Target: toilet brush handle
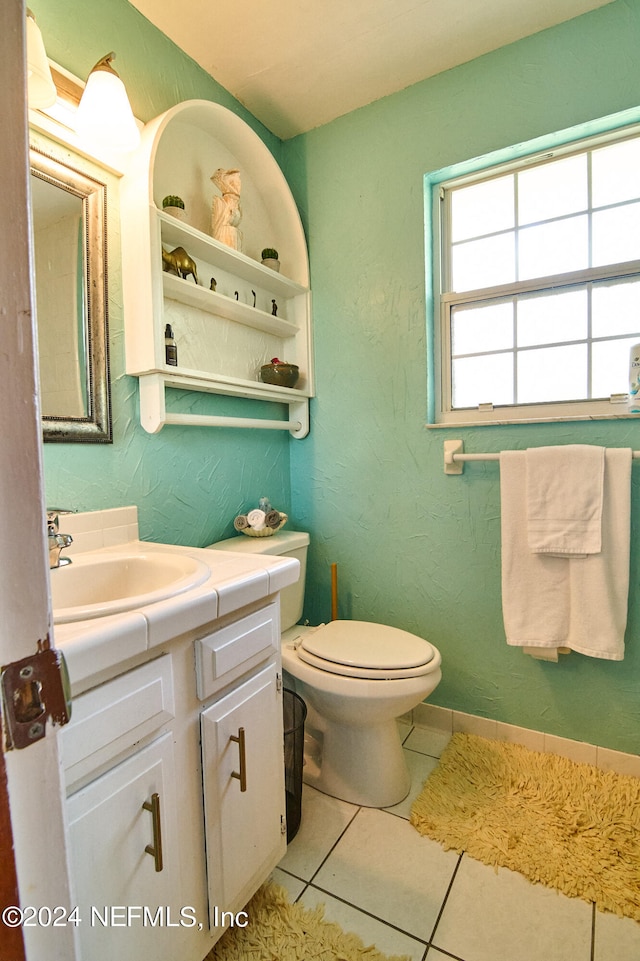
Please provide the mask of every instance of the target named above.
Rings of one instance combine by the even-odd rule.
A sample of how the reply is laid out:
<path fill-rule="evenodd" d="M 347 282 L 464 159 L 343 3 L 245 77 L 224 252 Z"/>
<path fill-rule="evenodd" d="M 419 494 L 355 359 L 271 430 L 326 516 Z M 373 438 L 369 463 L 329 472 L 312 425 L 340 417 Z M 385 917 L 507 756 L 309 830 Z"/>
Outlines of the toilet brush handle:
<path fill-rule="evenodd" d="M 338 592 L 337 569 L 337 564 L 332 562 L 331 567 L 331 620 L 336 620 L 338 617 Z"/>

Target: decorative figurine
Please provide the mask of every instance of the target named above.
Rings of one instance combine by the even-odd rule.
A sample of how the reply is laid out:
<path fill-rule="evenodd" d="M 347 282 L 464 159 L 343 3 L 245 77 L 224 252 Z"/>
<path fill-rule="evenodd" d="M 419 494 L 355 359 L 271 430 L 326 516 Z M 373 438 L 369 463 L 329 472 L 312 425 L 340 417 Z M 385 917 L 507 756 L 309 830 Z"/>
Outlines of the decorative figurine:
<path fill-rule="evenodd" d="M 277 316 L 277 312 L 278 308 L 275 299 L 272 299 L 272 314 L 273 316 Z"/>
<path fill-rule="evenodd" d="M 215 278 L 211 276 L 210 285 L 210 290 L 215 292 L 217 288 L 217 283 Z"/>
<path fill-rule="evenodd" d="M 192 274 L 196 285 L 198 284 L 196 264 L 183 247 L 178 247 L 170 252 L 165 251 L 163 247 L 162 251 L 163 269 L 170 272 L 174 272 L 181 278 L 185 279 Z"/>
<path fill-rule="evenodd" d="M 236 169 L 225 170 L 219 167 L 209 179 L 221 190 L 222 197 L 214 197 L 212 204 L 211 230 L 214 238 L 236 250 L 241 250 L 242 244 L 242 235 L 238 227 L 242 217 L 240 202 L 241 182 L 240 171 Z"/>

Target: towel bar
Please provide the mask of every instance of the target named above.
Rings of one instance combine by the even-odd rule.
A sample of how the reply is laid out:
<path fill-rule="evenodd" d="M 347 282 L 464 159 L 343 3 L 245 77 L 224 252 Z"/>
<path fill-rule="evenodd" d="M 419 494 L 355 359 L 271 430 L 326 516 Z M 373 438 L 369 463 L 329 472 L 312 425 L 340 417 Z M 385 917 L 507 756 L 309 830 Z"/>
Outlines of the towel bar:
<path fill-rule="evenodd" d="M 470 453 L 464 453 L 464 441 L 460 439 L 444 441 L 444 474 L 455 475 L 463 474 L 464 462 L 479 461 L 498 461 L 500 457 L 500 452 Z M 640 459 L 640 451 L 633 450 L 631 455 L 634 460 Z"/>

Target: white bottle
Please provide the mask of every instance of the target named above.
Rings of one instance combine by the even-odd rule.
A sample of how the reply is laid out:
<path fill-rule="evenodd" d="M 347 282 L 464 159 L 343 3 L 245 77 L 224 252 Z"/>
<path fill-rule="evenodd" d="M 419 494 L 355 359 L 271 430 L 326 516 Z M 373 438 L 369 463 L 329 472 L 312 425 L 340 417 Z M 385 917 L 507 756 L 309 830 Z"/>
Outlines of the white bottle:
<path fill-rule="evenodd" d="M 640 343 L 632 346 L 630 351 L 629 370 L 629 389 L 628 412 L 634 414 L 640 414 Z"/>

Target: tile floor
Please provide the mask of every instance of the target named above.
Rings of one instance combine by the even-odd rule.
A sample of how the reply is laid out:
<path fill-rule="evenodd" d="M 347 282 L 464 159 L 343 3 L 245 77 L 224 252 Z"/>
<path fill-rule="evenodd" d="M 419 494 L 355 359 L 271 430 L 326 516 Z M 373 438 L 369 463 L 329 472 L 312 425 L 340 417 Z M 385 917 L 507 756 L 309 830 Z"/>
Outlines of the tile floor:
<path fill-rule="evenodd" d="M 596 911 L 591 904 L 530 883 L 520 875 L 501 868 L 498 872 L 466 856 L 444 851 L 439 844 L 419 835 L 408 821 L 411 803 L 436 762 L 447 738 L 426 728 L 406 726 L 404 745 L 413 779 L 409 797 L 396 807 L 381 809 L 358 807 L 329 797 L 304 785 L 302 825 L 272 877 L 289 891 L 290 897 L 310 907 L 323 902 L 326 916 L 387 955 L 406 955 L 413 961 L 583 961 L 640 961 L 640 923 Z"/>

